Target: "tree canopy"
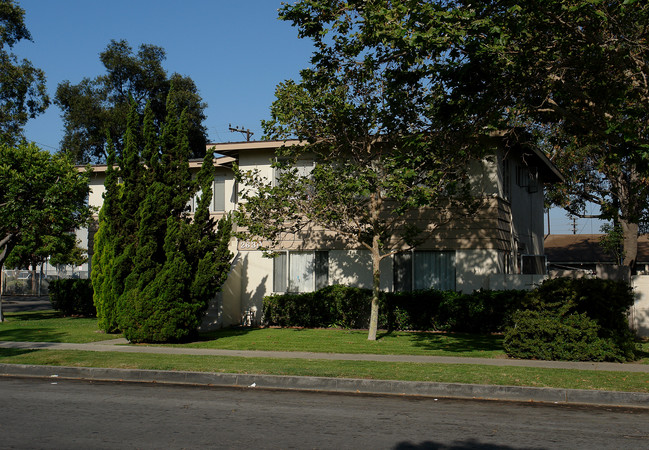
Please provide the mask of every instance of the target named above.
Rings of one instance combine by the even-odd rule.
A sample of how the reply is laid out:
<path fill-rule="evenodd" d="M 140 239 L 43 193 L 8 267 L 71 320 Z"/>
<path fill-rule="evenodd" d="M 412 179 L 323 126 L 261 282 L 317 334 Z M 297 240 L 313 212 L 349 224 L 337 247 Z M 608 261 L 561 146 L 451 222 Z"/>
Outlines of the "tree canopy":
<path fill-rule="evenodd" d="M 649 194 L 648 158 L 649 54 L 648 38 L 649 4 L 636 0 L 599 1 L 587 0 L 493 0 L 481 2 L 466 0 L 402 0 L 390 1 L 335 0 L 330 2 L 303 1 L 284 6 L 281 13 L 299 27 L 301 36 L 314 39 L 320 51 L 314 63 L 336 68 L 332 41 L 341 48 L 369 50 L 390 74 L 391 83 L 403 92 L 402 99 L 412 99 L 411 86 L 429 86 L 434 94 L 423 103 L 431 106 L 424 116 L 445 120 L 442 128 L 472 129 L 477 135 L 488 130 L 508 131 L 513 135 L 522 128 L 529 132 L 518 136 L 544 148 L 553 161 L 566 176 L 567 182 L 551 191 L 550 200 L 583 218 L 588 201 L 600 205 L 601 218 L 611 220 L 623 229 L 625 246 L 625 264 L 632 265 L 635 259 L 638 225 L 647 219 Z M 340 33 L 344 39 L 330 40 L 331 33 Z"/>
<path fill-rule="evenodd" d="M 44 71 L 34 67 L 31 62 L 25 59 L 20 61 L 11 51 L 15 44 L 22 40 L 32 40 L 31 35 L 24 22 L 25 11 L 12 0 L 0 0 L 0 143 L 15 145 L 22 137 L 24 127 L 28 120 L 44 112 L 48 106 L 50 101 L 46 91 Z"/>
<path fill-rule="evenodd" d="M 649 210 L 649 122 L 646 117 L 649 106 L 649 27 L 649 4 L 634 0 L 620 1 L 559 0 L 518 2 L 499 0 L 474 4 L 456 1 L 454 6 L 464 12 L 467 26 L 460 27 L 466 34 L 462 44 L 466 57 L 454 73 L 457 82 L 453 91 L 458 98 L 486 98 L 489 106 L 487 117 L 502 117 L 501 122 L 508 126 L 522 125 L 535 134 L 554 162 L 566 176 L 567 182 L 552 191 L 550 199 L 574 215 L 585 217 L 587 202 L 597 203 L 601 211 L 600 218 L 610 220 L 622 229 L 624 237 L 624 264 L 633 265 L 636 256 L 638 224 L 644 221 Z"/>
<path fill-rule="evenodd" d="M 135 102 L 138 115 L 142 122 L 145 107 L 148 103 L 153 115 L 153 126 L 158 132 L 167 115 L 167 99 L 171 92 L 180 110 L 185 109 L 188 123 L 188 138 L 192 157 L 201 157 L 205 154 L 206 130 L 202 124 L 205 119 L 204 111 L 206 107 L 193 80 L 189 77 L 175 73 L 169 76 L 163 66 L 166 55 L 164 49 L 155 45 L 141 44 L 136 54 L 125 40 L 112 40 L 104 51 L 100 53 L 100 59 L 106 70 L 106 74 L 93 78 L 84 78 L 78 85 L 66 80 L 58 86 L 54 102 L 62 109 L 65 128 L 65 133 L 61 144 L 62 150 L 71 155 L 77 163 L 105 162 L 107 154 L 107 136 L 110 138 L 118 154 L 123 150 L 127 119 L 131 99 Z"/>
<path fill-rule="evenodd" d="M 348 248 L 363 248 L 371 254 L 373 277 L 372 313 L 368 338 L 376 339 L 381 260 L 423 242 L 441 223 L 468 213 L 475 203 L 468 186 L 470 161 L 480 155 L 475 132 L 468 121 L 455 126 L 446 122 L 447 117 L 440 113 L 447 96 L 444 86 L 419 70 L 426 67 L 417 54 L 397 55 L 374 39 L 376 5 L 363 2 L 336 2 L 318 3 L 304 1 L 282 7 L 279 18 L 292 22 L 298 29 L 300 36 L 312 39 L 316 46 L 311 68 L 302 70 L 300 82 L 286 81 L 278 86 L 271 110 L 271 120 L 263 123 L 267 137 L 278 140 L 297 137 L 301 144 L 280 149 L 274 166 L 278 174 L 274 181 L 265 179 L 257 172 L 239 170 L 240 185 L 246 186 L 237 218 L 239 224 L 245 227 L 244 237 L 269 242 L 265 249 L 272 253 L 286 234 L 298 234 L 307 227 L 322 227 L 335 233 L 338 241 Z M 300 168 L 302 162 L 316 162 L 310 169 Z M 420 217 L 421 208 L 428 208 L 425 220 Z"/>
<path fill-rule="evenodd" d="M 16 247 L 24 254 L 38 253 L 39 258 L 69 251 L 69 233 L 87 224 L 91 216 L 91 212 L 87 204 L 89 172 L 80 172 L 65 155 L 54 154 L 41 150 L 32 144 L 22 143 L 15 147 L 4 144 L 0 145 L 0 268 Z M 14 255 L 17 261 L 26 261 L 18 255 Z"/>

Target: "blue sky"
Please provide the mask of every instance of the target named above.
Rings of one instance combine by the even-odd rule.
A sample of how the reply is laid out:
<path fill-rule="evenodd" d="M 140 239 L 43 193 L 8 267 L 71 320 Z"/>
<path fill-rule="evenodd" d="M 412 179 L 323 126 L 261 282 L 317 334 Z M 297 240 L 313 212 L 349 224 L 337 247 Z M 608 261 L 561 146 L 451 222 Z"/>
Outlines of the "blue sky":
<path fill-rule="evenodd" d="M 53 99 L 58 84 L 67 79 L 75 85 L 85 77 L 93 78 L 105 72 L 98 56 L 112 39 L 126 39 L 136 51 L 141 43 L 159 45 L 167 51 L 167 57 L 164 66 L 169 73 L 177 72 L 193 79 L 208 107 L 206 111 L 209 140 L 222 142 L 243 140 L 241 134 L 228 132 L 228 124 L 245 127 L 254 132 L 254 140 L 261 137 L 260 120 L 268 118 L 269 105 L 273 102 L 275 85 L 284 80 L 298 77 L 300 68 L 307 67 L 312 48 L 310 42 L 297 39 L 297 31 L 287 23 L 276 19 L 280 0 L 186 0 L 181 2 L 168 0 L 116 0 L 106 1 L 84 0 L 17 0 L 26 13 L 26 24 L 35 42 L 20 43 L 14 51 L 19 57 L 26 58 L 46 72 L 48 91 Z M 58 149 L 63 127 L 59 108 L 53 104 L 46 113 L 28 124 L 26 136 L 46 149 Z"/>
<path fill-rule="evenodd" d="M 297 39 L 297 30 L 276 18 L 282 0 L 185 0 L 181 2 L 169 0 L 17 0 L 26 13 L 25 20 L 34 42 L 20 42 L 13 51 L 21 58 L 26 58 L 46 73 L 48 91 L 53 99 L 58 84 L 66 80 L 76 85 L 85 77 L 93 78 L 105 72 L 98 56 L 112 39 L 126 39 L 135 50 L 142 43 L 162 46 L 168 54 L 164 66 L 169 73 L 177 72 L 192 78 L 208 106 L 206 110 L 208 137 L 212 142 L 243 141 L 241 133 L 231 133 L 228 129 L 229 124 L 250 129 L 254 134 L 253 139 L 262 138 L 261 120 L 269 118 L 269 108 L 274 98 L 274 88 L 282 80 L 299 78 L 299 70 L 308 66 L 312 49 L 311 42 Z M 45 114 L 28 122 L 25 135 L 44 149 L 57 151 L 64 132 L 60 109 L 53 104 Z M 550 214 L 552 234 L 572 233 L 572 223 L 567 220 L 563 211 L 554 209 Z M 591 220 L 580 220 L 577 224 L 578 233 L 599 233 L 599 224 Z"/>

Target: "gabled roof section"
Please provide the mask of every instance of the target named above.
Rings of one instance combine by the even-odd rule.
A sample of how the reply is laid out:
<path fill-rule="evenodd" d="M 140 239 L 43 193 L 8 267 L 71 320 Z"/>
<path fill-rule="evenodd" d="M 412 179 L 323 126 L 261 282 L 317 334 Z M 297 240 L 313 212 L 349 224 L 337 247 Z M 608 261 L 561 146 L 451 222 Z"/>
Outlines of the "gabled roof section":
<path fill-rule="evenodd" d="M 535 146 L 525 145 L 519 147 L 520 155 L 524 162 L 530 166 L 534 166 L 538 168 L 541 175 L 546 183 L 562 183 L 565 179 L 559 170 L 545 154 Z"/>
<path fill-rule="evenodd" d="M 250 141 L 223 143 L 211 143 L 207 144 L 207 150 L 212 151 L 216 154 L 230 156 L 234 158 L 238 158 L 239 153 L 244 151 L 265 150 L 270 150 L 279 148 L 283 146 L 300 145 L 305 145 L 306 142 L 294 139 L 280 141 L 276 140 L 260 141 Z M 516 144 L 513 151 L 519 152 L 521 159 L 529 166 L 533 166 L 538 168 L 541 175 L 546 183 L 555 183 L 564 181 L 564 178 L 557 168 L 542 151 L 532 145 Z M 495 133 L 491 138 L 499 139 L 502 144 L 505 139 L 506 134 Z"/>
<path fill-rule="evenodd" d="M 276 149 L 283 146 L 302 145 L 302 141 L 295 139 L 290 140 L 278 141 L 248 141 L 224 143 L 207 143 L 207 151 L 212 151 L 216 154 L 230 156 L 236 158 L 240 152 L 245 151 Z"/>

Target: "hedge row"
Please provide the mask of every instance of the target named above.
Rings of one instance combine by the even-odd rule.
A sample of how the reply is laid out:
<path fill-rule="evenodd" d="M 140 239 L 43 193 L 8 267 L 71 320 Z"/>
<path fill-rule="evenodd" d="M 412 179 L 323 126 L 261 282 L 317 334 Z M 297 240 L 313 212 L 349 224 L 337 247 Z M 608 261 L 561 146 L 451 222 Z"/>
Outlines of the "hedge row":
<path fill-rule="evenodd" d="M 634 302 L 633 290 L 628 283 L 596 279 L 572 279 L 562 278 L 547 281 L 533 291 L 496 291 L 482 290 L 469 294 L 446 291 L 429 290 L 398 293 L 381 293 L 379 328 L 391 330 L 433 330 L 475 333 L 505 332 L 504 349 L 510 357 L 558 360 L 597 361 L 628 361 L 636 358 L 637 347 L 633 333 L 628 327 L 627 312 Z M 277 326 L 367 328 L 369 322 L 371 290 L 339 286 L 331 286 L 315 292 L 299 294 L 272 295 L 263 299 L 264 319 L 268 325 Z"/>
<path fill-rule="evenodd" d="M 472 294 L 461 294 L 451 291 L 431 290 L 395 293 L 382 293 L 379 317 L 379 328 L 391 330 L 437 330 L 478 333 L 497 332 L 504 331 L 505 327 L 512 322 L 513 312 L 519 308 L 525 295 L 525 291 L 477 291 Z M 277 326 L 367 328 L 369 323 L 371 290 L 335 285 L 310 293 L 274 295 L 265 297 L 263 302 L 264 318 L 267 324 Z"/>

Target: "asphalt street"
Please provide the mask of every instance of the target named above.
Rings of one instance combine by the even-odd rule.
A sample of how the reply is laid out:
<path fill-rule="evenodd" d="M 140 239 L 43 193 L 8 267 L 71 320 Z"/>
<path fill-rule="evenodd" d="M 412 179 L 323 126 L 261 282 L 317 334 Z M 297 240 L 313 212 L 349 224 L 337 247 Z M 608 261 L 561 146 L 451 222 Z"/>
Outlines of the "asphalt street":
<path fill-rule="evenodd" d="M 411 449 L 534 449 L 557 448 L 584 449 L 640 449 L 649 447 L 649 410 L 586 407 L 385 396 L 365 396 L 319 393 L 262 391 L 249 389 L 200 388 L 149 384 L 120 384 L 48 379 L 22 379 L 0 378 L 0 395 L 3 400 L 0 417 L 3 448 L 124 448 L 254 448 Z"/>

